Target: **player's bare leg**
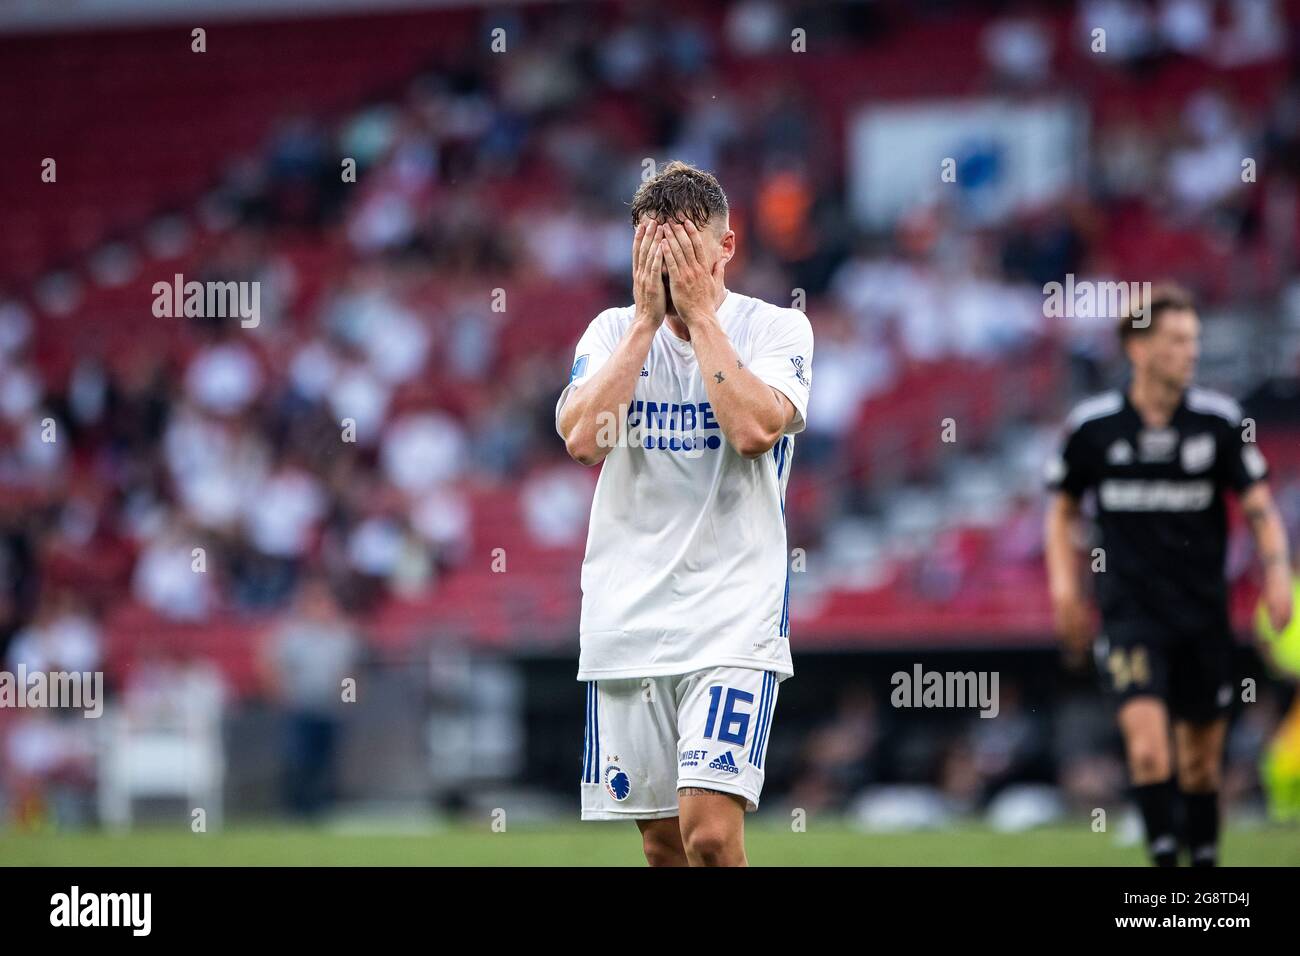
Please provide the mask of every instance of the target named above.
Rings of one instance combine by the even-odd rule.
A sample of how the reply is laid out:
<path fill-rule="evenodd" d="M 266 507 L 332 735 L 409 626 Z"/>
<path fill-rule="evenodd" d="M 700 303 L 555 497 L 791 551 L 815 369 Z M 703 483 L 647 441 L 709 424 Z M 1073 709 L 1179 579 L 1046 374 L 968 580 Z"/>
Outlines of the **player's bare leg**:
<path fill-rule="evenodd" d="M 1219 823 L 1218 793 L 1220 786 L 1222 761 L 1227 729 L 1226 718 L 1205 723 L 1175 722 L 1174 729 L 1178 786 L 1181 792 L 1185 813 L 1184 837 L 1194 866 L 1217 866 Z"/>
<path fill-rule="evenodd" d="M 644 854 L 650 867 L 684 867 L 689 865 L 678 818 L 673 818 L 649 820 L 638 820 L 637 824 L 642 836 Z"/>
<path fill-rule="evenodd" d="M 1172 759 L 1168 711 L 1163 701 L 1156 697 L 1140 696 L 1126 701 L 1119 710 L 1118 721 L 1123 736 L 1133 794 L 1143 817 L 1148 849 L 1152 862 L 1159 866 L 1177 866 L 1178 842 L 1175 823 L 1176 792 L 1172 778 Z"/>
<path fill-rule="evenodd" d="M 1123 704 L 1118 711 L 1118 722 L 1124 740 L 1126 756 L 1131 781 L 1136 787 L 1169 780 L 1172 774 L 1172 760 L 1168 712 L 1163 701 L 1155 697 L 1134 697 Z"/>
<path fill-rule="evenodd" d="M 1174 735 L 1179 785 L 1185 793 L 1216 791 L 1220 787 L 1222 755 L 1226 738 L 1227 722 L 1224 718 L 1207 723 L 1195 724 L 1185 721 L 1179 721 L 1174 724 Z"/>
<path fill-rule="evenodd" d="M 747 866 L 744 844 L 744 799 L 738 796 L 702 788 L 689 787 L 678 789 L 680 816 L 680 832 L 690 866 Z"/>

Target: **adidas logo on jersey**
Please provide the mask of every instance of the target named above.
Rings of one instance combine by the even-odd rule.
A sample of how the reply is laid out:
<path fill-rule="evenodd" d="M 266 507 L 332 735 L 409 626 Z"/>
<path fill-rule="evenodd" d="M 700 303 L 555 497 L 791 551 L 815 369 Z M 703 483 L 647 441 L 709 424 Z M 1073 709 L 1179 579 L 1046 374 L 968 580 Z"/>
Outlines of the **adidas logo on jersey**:
<path fill-rule="evenodd" d="M 708 764 L 709 769 L 717 770 L 734 774 L 739 774 L 739 768 L 735 762 L 731 752 L 725 752 Z"/>

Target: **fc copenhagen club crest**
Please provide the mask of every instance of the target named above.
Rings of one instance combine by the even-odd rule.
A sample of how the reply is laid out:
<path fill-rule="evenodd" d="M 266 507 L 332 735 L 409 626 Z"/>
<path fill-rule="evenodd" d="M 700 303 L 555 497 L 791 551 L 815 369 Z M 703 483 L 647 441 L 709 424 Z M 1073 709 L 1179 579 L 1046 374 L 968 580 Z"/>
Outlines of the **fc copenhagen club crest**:
<path fill-rule="evenodd" d="M 1183 470 L 1189 473 L 1197 473 L 1207 471 L 1214 463 L 1216 450 L 1214 436 L 1210 434 L 1204 434 L 1185 438 L 1181 447 L 1181 462 Z"/>
<path fill-rule="evenodd" d="M 604 786 L 610 797 L 616 801 L 621 802 L 628 798 L 631 788 L 630 778 L 626 771 L 615 765 L 611 764 L 606 769 L 604 773 Z"/>

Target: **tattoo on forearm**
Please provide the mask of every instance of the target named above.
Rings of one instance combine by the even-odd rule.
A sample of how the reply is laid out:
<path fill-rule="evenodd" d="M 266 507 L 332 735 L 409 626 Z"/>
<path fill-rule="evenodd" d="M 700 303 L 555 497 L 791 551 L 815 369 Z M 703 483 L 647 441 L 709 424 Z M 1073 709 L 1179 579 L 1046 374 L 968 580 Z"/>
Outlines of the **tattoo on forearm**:
<path fill-rule="evenodd" d="M 715 381 L 718 383 L 722 383 L 726 379 L 721 371 L 715 372 Z"/>
<path fill-rule="evenodd" d="M 1244 516 L 1250 524 L 1255 525 L 1260 523 L 1270 518 L 1274 513 L 1273 508 L 1256 506 L 1244 510 Z"/>
<path fill-rule="evenodd" d="M 737 368 L 743 370 L 744 366 L 742 361 L 738 359 L 737 362 Z"/>

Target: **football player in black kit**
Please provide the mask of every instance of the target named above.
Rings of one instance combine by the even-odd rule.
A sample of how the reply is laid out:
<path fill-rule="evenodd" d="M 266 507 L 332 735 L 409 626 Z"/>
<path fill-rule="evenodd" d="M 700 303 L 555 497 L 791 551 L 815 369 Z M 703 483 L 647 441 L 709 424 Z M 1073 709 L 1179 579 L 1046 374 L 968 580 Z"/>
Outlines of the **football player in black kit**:
<path fill-rule="evenodd" d="M 1219 824 L 1218 790 L 1228 715 L 1235 692 L 1225 564 L 1227 521 L 1225 490 L 1236 492 L 1262 564 L 1265 607 L 1275 628 L 1285 627 L 1292 612 L 1286 534 L 1266 482 L 1267 466 L 1236 403 L 1226 396 L 1191 386 L 1199 351 L 1199 321 L 1189 294 L 1175 287 L 1161 287 L 1119 325 L 1119 336 L 1133 372 L 1125 387 L 1084 401 L 1069 418 L 1062 453 L 1049 467 L 1050 500 L 1046 524 L 1046 555 L 1055 623 L 1069 654 L 1083 656 L 1093 635 L 1079 568 L 1080 499 L 1094 493 L 1102 554 L 1094 554 L 1096 594 L 1103 626 L 1092 647 L 1106 688 L 1116 701 L 1133 793 L 1143 817 L 1149 854 L 1156 865 L 1177 866 L 1181 844 L 1193 865 L 1216 865 Z"/>

